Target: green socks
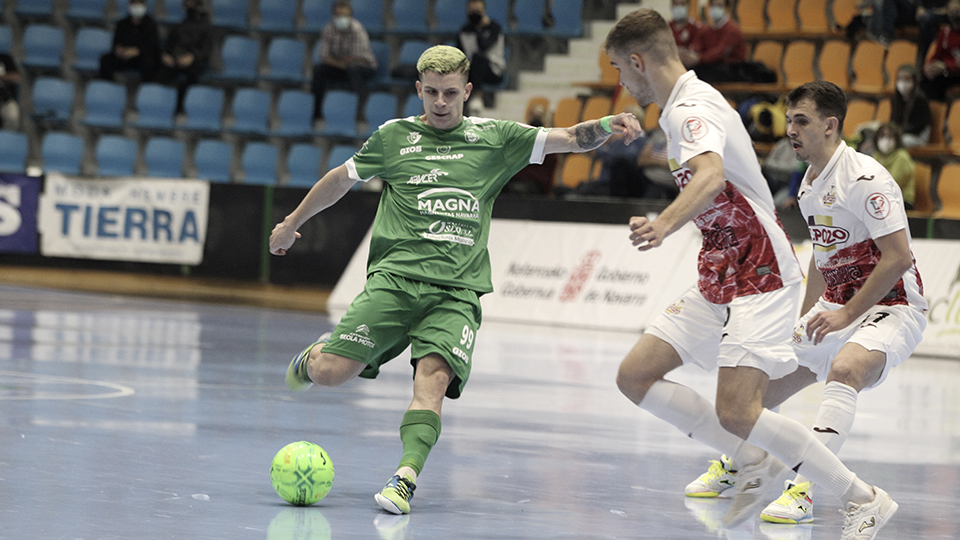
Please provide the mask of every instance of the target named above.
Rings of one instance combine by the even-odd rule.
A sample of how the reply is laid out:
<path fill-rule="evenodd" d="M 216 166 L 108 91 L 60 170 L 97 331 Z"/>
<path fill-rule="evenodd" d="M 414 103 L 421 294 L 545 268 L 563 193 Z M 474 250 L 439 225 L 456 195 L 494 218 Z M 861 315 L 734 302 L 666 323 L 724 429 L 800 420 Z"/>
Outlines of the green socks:
<path fill-rule="evenodd" d="M 408 410 L 403 417 L 400 428 L 400 435 L 403 447 L 403 454 L 400 461 L 399 467 L 410 467 L 419 475 L 426 460 L 432 448 L 437 442 L 441 429 L 441 419 L 435 412 L 428 410 Z"/>

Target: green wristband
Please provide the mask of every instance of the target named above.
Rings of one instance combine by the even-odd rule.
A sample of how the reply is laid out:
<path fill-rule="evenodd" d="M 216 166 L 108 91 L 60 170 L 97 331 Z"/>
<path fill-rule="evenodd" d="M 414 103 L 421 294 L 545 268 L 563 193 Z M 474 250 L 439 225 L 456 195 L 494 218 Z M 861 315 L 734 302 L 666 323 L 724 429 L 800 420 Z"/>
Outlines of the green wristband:
<path fill-rule="evenodd" d="M 609 115 L 600 119 L 599 122 L 602 129 L 609 133 L 613 133 L 610 124 L 611 119 L 616 117 L 613 115 Z"/>

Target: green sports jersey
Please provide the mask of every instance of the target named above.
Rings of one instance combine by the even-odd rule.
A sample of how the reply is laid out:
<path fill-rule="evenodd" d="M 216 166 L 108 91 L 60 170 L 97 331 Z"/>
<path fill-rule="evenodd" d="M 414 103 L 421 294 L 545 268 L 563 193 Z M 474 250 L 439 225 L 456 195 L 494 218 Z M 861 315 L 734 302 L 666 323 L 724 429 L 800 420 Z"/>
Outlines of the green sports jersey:
<path fill-rule="evenodd" d="M 493 200 L 515 173 L 530 163 L 542 163 L 547 130 L 507 121 L 466 116 L 455 129 L 444 131 L 430 127 L 417 116 L 389 121 L 381 126 L 346 164 L 351 178 L 365 181 L 377 176 L 385 183 L 373 227 L 367 272 L 385 271 L 409 278 L 439 285 L 471 289 L 483 294 L 493 291 L 487 246 Z"/>

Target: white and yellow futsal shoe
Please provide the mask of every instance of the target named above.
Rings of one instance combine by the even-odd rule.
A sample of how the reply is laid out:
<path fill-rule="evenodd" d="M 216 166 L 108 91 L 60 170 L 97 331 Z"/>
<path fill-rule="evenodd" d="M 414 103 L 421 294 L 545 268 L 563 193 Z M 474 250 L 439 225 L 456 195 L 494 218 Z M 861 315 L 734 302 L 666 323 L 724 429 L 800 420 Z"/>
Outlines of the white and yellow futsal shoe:
<path fill-rule="evenodd" d="M 759 515 L 762 520 L 770 523 L 793 524 L 809 523 L 813 521 L 813 502 L 809 493 L 811 486 L 810 482 L 804 482 L 795 485 L 789 479 L 785 484 L 785 489 L 780 497 L 775 501 L 769 504 Z"/>
<path fill-rule="evenodd" d="M 708 498 L 714 498 L 719 496 L 725 491 L 733 487 L 736 482 L 736 471 L 732 471 L 732 463 L 725 455 L 721 455 L 720 461 L 711 460 L 711 465 L 708 470 L 698 478 L 686 486 L 685 491 L 687 497 Z"/>

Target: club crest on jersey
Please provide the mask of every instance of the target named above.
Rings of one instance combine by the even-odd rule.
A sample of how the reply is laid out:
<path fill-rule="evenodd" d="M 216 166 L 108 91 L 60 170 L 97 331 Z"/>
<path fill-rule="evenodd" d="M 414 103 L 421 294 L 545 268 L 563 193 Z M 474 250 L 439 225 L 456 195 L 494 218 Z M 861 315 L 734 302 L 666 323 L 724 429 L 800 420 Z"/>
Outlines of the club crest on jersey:
<path fill-rule="evenodd" d="M 464 134 L 464 137 L 467 143 L 475 143 L 479 141 L 480 137 L 476 132 L 471 130 L 467 130 Z"/>
<path fill-rule="evenodd" d="M 869 215 L 875 219 L 880 220 L 884 219 L 890 214 L 890 201 L 881 193 L 872 193 L 867 199 L 865 203 L 865 207 Z"/>
<path fill-rule="evenodd" d="M 681 299 L 666 308 L 666 312 L 670 314 L 677 315 L 682 311 L 685 301 L 684 299 Z"/>
<path fill-rule="evenodd" d="M 419 132 L 410 132 L 406 138 L 409 144 L 414 145 L 421 139 L 421 133 Z"/>
<path fill-rule="evenodd" d="M 682 134 L 685 141 L 691 143 L 704 137 L 708 132 L 708 126 L 701 118 L 693 116 L 695 117 L 688 117 L 684 122 L 682 128 Z"/>
<path fill-rule="evenodd" d="M 822 200 L 822 204 L 826 206 L 832 206 L 836 201 L 836 190 L 835 185 L 831 185 L 830 190 L 823 196 Z"/>

